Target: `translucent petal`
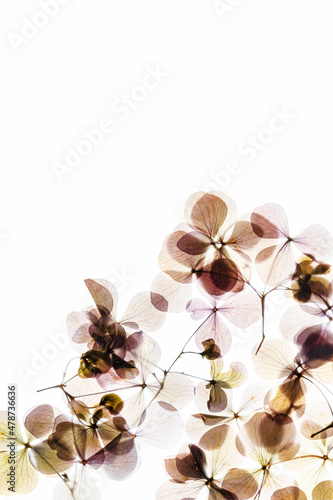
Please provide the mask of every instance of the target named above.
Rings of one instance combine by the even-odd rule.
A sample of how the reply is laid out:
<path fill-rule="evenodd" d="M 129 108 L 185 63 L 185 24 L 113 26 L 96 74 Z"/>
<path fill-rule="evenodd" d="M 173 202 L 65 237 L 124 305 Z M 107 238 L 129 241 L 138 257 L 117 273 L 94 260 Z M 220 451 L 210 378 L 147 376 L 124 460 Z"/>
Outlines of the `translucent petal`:
<path fill-rule="evenodd" d="M 253 496 L 256 492 L 258 488 L 258 483 L 256 477 L 248 471 L 241 469 L 235 468 L 228 471 L 222 482 L 222 487 L 232 492 L 237 496 L 238 500 L 244 500 L 249 498 Z"/>
<path fill-rule="evenodd" d="M 165 311 L 158 310 L 152 303 L 152 297 L 150 292 L 141 292 L 133 297 L 130 302 L 121 323 L 123 324 L 130 323 L 135 323 L 139 329 L 147 332 L 151 332 L 155 331 L 161 327 L 165 319 Z"/>
<path fill-rule="evenodd" d="M 93 406 L 98 405 L 101 398 L 101 387 L 96 379 L 92 378 L 88 379 L 83 379 L 77 376 L 65 384 L 65 388 L 68 393 L 72 396 L 77 398 L 88 406 Z"/>
<path fill-rule="evenodd" d="M 327 384 L 332 384 L 333 382 L 333 361 L 331 361 L 327 363 L 312 370 L 308 370 L 307 372 L 311 377 Z"/>
<path fill-rule="evenodd" d="M 179 249 L 178 244 L 179 240 L 187 234 L 185 231 L 176 231 L 168 236 L 163 243 L 162 249 L 159 255 L 159 263 L 161 270 L 180 283 L 191 283 L 195 277 L 192 271 L 195 271 L 201 268 L 203 264 L 203 257 L 201 256 L 191 255 L 184 252 Z"/>
<path fill-rule="evenodd" d="M 287 216 L 285 211 L 279 204 L 269 203 L 255 209 L 251 216 L 251 221 L 254 232 L 261 238 L 270 239 L 275 239 L 289 236 L 289 228 Z"/>
<path fill-rule="evenodd" d="M 78 466 L 66 476 L 66 480 L 59 482 L 56 486 L 53 493 L 53 500 L 101 500 L 101 496 L 95 483 L 89 476 L 89 472 L 87 471 L 87 467 Z"/>
<path fill-rule="evenodd" d="M 199 414 L 194 414 L 189 417 L 186 423 L 186 431 L 190 439 L 194 441 L 194 442 L 198 442 L 205 433 L 212 427 L 222 424 L 230 422 L 231 418 L 230 416 L 218 415 L 220 416 L 201 413 L 197 413 Z"/>
<path fill-rule="evenodd" d="M 268 385 L 260 383 L 254 383 L 245 388 L 239 405 L 237 408 L 237 412 L 240 418 L 243 422 L 248 420 L 252 415 L 252 413 L 262 411 L 264 406 L 264 398 L 267 391 Z"/>
<path fill-rule="evenodd" d="M 257 271 L 262 281 L 266 284 L 273 286 L 281 285 L 287 281 L 291 281 L 294 272 L 296 267 L 296 261 L 289 241 L 287 241 L 281 245 L 268 247 L 260 251 L 256 258 L 255 263 Z"/>
<path fill-rule="evenodd" d="M 298 417 L 304 412 L 306 403 L 305 392 L 306 394 L 306 386 L 302 379 L 298 377 L 291 377 L 282 384 L 268 392 L 265 399 L 265 403 L 269 408 L 271 413 L 276 415 L 280 414 L 289 415 L 294 411 Z"/>
<path fill-rule="evenodd" d="M 220 197 L 203 192 L 197 192 L 190 197 L 187 202 L 185 208 L 185 220 L 192 228 L 198 230 L 211 237 L 214 237 L 218 232 L 221 226 L 224 222 L 227 216 L 228 208 L 225 202 Z"/>
<path fill-rule="evenodd" d="M 137 448 L 132 437 L 123 435 L 118 444 L 114 447 L 106 448 L 105 455 L 105 460 L 101 471 L 107 478 L 118 481 L 126 479 L 136 471 L 140 464 Z"/>
<path fill-rule="evenodd" d="M 66 320 L 67 330 L 73 342 L 78 343 L 86 343 L 91 340 L 91 336 L 89 332 L 89 327 L 99 319 L 90 311 L 82 311 L 80 312 L 73 312 L 68 315 Z"/>
<path fill-rule="evenodd" d="M 324 325 L 320 325 L 307 328 L 298 334 L 295 340 L 300 349 L 300 355 L 307 367 L 314 369 L 322 366 L 333 359 L 333 333 L 330 328 Z"/>
<path fill-rule="evenodd" d="M 297 467 L 297 480 L 299 484 L 307 495 L 310 495 L 312 491 L 318 483 L 324 481 L 331 480 L 333 476 L 333 464 L 330 460 L 325 461 L 320 457 L 311 456 L 306 458 L 302 458 L 295 460 L 295 467 Z"/>
<path fill-rule="evenodd" d="M 242 458 L 235 445 L 235 441 L 236 435 L 233 429 L 227 425 L 221 425 L 211 429 L 205 433 L 199 442 L 199 447 L 206 452 L 207 462 L 207 468 L 209 476 L 210 477 L 218 478 L 223 473 L 227 472 L 230 468 L 234 467 L 242 462 Z"/>
<path fill-rule="evenodd" d="M 333 497 L 333 480 L 327 480 L 329 481 L 324 481 L 320 483 L 313 489 L 312 496 L 312 500 L 328 500 Z"/>
<path fill-rule="evenodd" d="M 252 354 L 252 358 L 255 370 L 257 374 L 266 380 L 277 380 L 284 377 L 288 377 L 296 368 L 295 358 L 295 354 L 293 346 L 282 339 L 269 339 L 264 342 L 260 348 L 259 352 L 257 354 L 258 345 L 254 347 Z"/>
<path fill-rule="evenodd" d="M 307 498 L 304 492 L 298 488 L 296 487 L 288 487 L 279 490 L 275 492 L 271 498 L 271 500 L 307 500 Z"/>
<path fill-rule="evenodd" d="M 321 322 L 319 314 L 318 317 L 312 313 L 314 308 L 311 309 L 305 306 L 301 307 L 297 306 L 293 306 L 285 311 L 280 323 L 280 329 L 284 338 L 289 341 L 293 342 L 298 333 L 308 327 L 316 325 Z"/>
<path fill-rule="evenodd" d="M 237 221 L 238 215 L 237 207 L 235 201 L 226 194 L 219 191 L 212 191 L 212 195 L 219 197 L 226 205 L 228 210 L 226 218 L 223 224 L 220 228 L 218 235 L 223 238 L 225 235 L 235 223 Z"/>
<path fill-rule="evenodd" d="M 168 275 L 163 273 L 159 273 L 154 280 L 151 287 L 152 292 L 162 296 L 167 303 L 167 308 L 169 312 L 177 313 L 185 310 L 187 304 L 191 298 L 192 290 L 191 284 L 193 283 L 191 278 L 187 284 L 180 282 L 175 281 L 172 277 Z"/>
<path fill-rule="evenodd" d="M 237 292 L 244 288 L 244 280 L 235 263 L 229 258 L 222 255 L 217 257 L 211 262 L 200 269 L 200 275 L 198 275 L 199 283 L 209 295 L 220 296 L 230 291 Z"/>
<path fill-rule="evenodd" d="M 129 336 L 126 342 L 128 356 L 135 361 L 135 364 L 139 371 L 143 382 L 145 382 L 156 366 L 161 356 L 161 352 L 160 348 L 155 340 L 142 332 L 136 332 Z"/>
<path fill-rule="evenodd" d="M 226 408 L 228 400 L 225 391 L 216 385 L 212 385 L 206 382 L 202 382 L 196 387 L 196 391 L 195 402 L 199 410 L 203 413 L 209 411 L 213 413 L 218 413 L 222 411 Z"/>
<path fill-rule="evenodd" d="M 210 485 L 209 489 L 208 500 L 239 500 L 235 495 L 226 490 L 221 488 L 214 485 L 214 487 Z"/>
<path fill-rule="evenodd" d="M 124 404 L 124 408 L 122 412 L 122 415 L 125 419 L 130 427 L 133 428 L 138 425 L 145 410 L 147 405 L 151 400 L 148 387 L 140 387 L 136 393 L 125 399 Z"/>
<path fill-rule="evenodd" d="M 253 230 L 251 222 L 247 220 L 238 220 L 233 227 L 232 233 L 228 239 L 227 244 L 233 244 L 237 248 L 243 250 L 247 252 L 252 249 L 259 243 L 260 239 Z"/>
<path fill-rule="evenodd" d="M 160 384 L 150 384 L 149 389 L 154 395 L 158 401 L 163 401 L 170 404 L 179 410 L 188 405 L 194 397 L 194 385 L 191 379 L 185 374 L 174 372 L 169 372 L 162 381 L 162 388 Z"/>
<path fill-rule="evenodd" d="M 86 279 L 85 283 L 98 309 L 102 315 L 108 315 L 113 313 L 115 302 L 117 299 L 117 291 L 113 284 L 107 281 L 108 280 L 98 279 L 94 280 L 90 279 Z"/>
<path fill-rule="evenodd" d="M 159 448 L 166 449 L 175 446 L 178 442 L 182 434 L 183 428 L 183 423 L 179 413 L 173 406 L 163 402 L 155 402 L 146 409 L 143 421 L 135 431 L 135 433 L 139 439 L 142 439 L 152 446 Z"/>
<path fill-rule="evenodd" d="M 50 405 L 42 405 L 38 406 L 28 413 L 24 423 L 26 429 L 36 438 L 42 438 L 50 434 L 53 428 L 55 419 L 61 412 L 55 408 Z"/>
<path fill-rule="evenodd" d="M 31 492 L 36 488 L 38 481 L 38 473 L 30 462 L 27 448 L 23 448 L 22 446 L 16 446 L 15 467 L 15 492 L 19 494 L 26 494 Z M 7 448 L 7 451 L 0 451 L 0 494 L 6 496 L 12 495 L 12 492 L 8 490 L 9 484 L 7 483 L 8 479 L 8 475 L 11 471 L 10 470 L 11 464 L 8 463 L 10 459 L 9 448 Z"/>
<path fill-rule="evenodd" d="M 240 453 L 253 459 L 261 465 L 288 460 L 295 456 L 299 448 L 299 444 L 297 434 L 297 430 L 291 418 L 281 415 L 274 417 L 266 413 L 262 412 L 254 415 L 241 429 L 236 439 L 236 445 Z"/>
<path fill-rule="evenodd" d="M 156 494 L 156 500 L 195 500 L 204 486 L 204 482 L 194 481 L 190 481 L 186 483 L 181 483 L 181 484 L 169 481 L 163 484 L 158 490 Z"/>
<path fill-rule="evenodd" d="M 29 455 L 31 462 L 36 469 L 38 471 L 46 475 L 55 475 L 61 473 L 68 470 L 73 466 L 73 462 L 67 462 L 59 458 L 56 450 L 51 449 L 47 442 L 42 442 L 29 449 Z"/>
<path fill-rule="evenodd" d="M 198 446 L 191 444 L 189 445 L 183 445 L 175 458 L 170 460 L 165 460 L 165 465 L 167 473 L 176 481 L 185 482 L 192 479 L 199 480 L 206 477 L 207 465 L 206 454 Z"/>
<path fill-rule="evenodd" d="M 188 233 L 181 237 L 177 244 L 178 248 L 183 252 L 190 255 L 204 255 L 212 244 L 212 239 L 201 232 L 197 231 L 192 231 Z"/>
<path fill-rule="evenodd" d="M 261 317 L 261 303 L 259 298 L 256 293 L 250 290 L 245 290 L 240 293 L 234 294 L 224 302 L 218 305 L 218 312 L 225 318 L 239 328 L 245 328 L 258 321 Z"/>
<path fill-rule="evenodd" d="M 107 419 L 109 420 L 105 421 L 98 425 L 97 432 L 100 439 L 104 446 L 106 446 L 113 442 L 116 438 L 120 435 L 121 431 L 115 424 L 113 419 Z"/>
<path fill-rule="evenodd" d="M 311 256 L 315 260 L 320 261 L 324 261 L 331 257 L 333 253 L 333 241 L 332 237 L 326 228 L 319 224 L 315 224 L 310 226 L 307 228 L 295 238 L 293 240 L 297 247 L 303 254 Z"/>
<path fill-rule="evenodd" d="M 208 316 L 212 311 L 216 305 L 216 301 L 215 300 L 212 306 L 200 299 L 195 298 L 191 300 L 187 304 L 186 308 L 187 312 L 189 312 L 192 319 L 195 320 L 199 320 L 204 318 Z"/>
<path fill-rule="evenodd" d="M 310 439 L 313 434 L 320 433 L 316 435 L 315 440 L 321 439 L 333 435 L 333 428 L 329 428 L 326 432 L 319 432 L 328 427 L 332 422 L 332 415 L 326 402 L 322 401 L 311 402 L 312 401 L 307 403 L 306 409 L 299 421 L 300 427 L 300 431 L 304 437 Z M 309 443 L 313 442 L 312 439 Z"/>
<path fill-rule="evenodd" d="M 231 334 L 228 328 L 223 321 L 221 317 L 217 314 L 213 312 L 207 319 L 200 327 L 197 331 L 195 336 L 195 340 L 197 345 L 200 350 L 204 349 L 203 341 L 207 340 L 212 339 L 219 348 L 222 356 L 223 356 L 228 352 L 230 348 L 232 343 Z"/>
<path fill-rule="evenodd" d="M 211 361 L 212 368 L 211 373 L 212 379 L 216 381 L 218 386 L 222 388 L 229 389 L 238 387 L 242 385 L 245 381 L 247 377 L 247 372 L 246 368 L 244 364 L 239 362 L 231 363 L 230 368 L 227 372 L 223 372 L 219 370 L 220 369 L 215 367 L 219 360 Z"/>

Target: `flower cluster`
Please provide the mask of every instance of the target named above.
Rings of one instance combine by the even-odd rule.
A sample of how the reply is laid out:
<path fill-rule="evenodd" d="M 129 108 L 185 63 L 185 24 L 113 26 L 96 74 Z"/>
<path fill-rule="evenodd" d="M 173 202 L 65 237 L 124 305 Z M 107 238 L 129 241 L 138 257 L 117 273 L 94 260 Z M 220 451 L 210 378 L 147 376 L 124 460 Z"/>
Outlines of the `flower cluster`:
<path fill-rule="evenodd" d="M 80 355 L 73 375 L 65 374 L 60 384 L 53 387 L 62 391 L 67 407 L 67 413 L 47 404 L 31 409 L 24 419 L 25 436 L 15 421 L 16 465 L 20 472 L 16 487 L 17 493 L 24 494 L 36 489 L 39 473 L 58 478 L 53 495 L 53 499 L 98 500 L 100 495 L 89 471 L 98 471 L 109 480 L 124 480 L 138 470 L 141 461 L 140 442 L 165 449 L 179 444 L 185 423 L 188 441 L 180 445 L 178 455 L 165 459 L 165 470 L 169 478 L 157 491 L 156 500 L 193 500 L 204 493 L 209 500 L 333 500 L 333 417 L 331 384 L 333 380 L 333 278 L 328 260 L 333 255 L 333 241 L 327 230 L 319 225 L 312 225 L 296 236 L 291 236 L 286 214 L 280 205 L 266 204 L 239 218 L 235 204 L 226 194 L 199 192 L 190 197 L 185 208 L 185 221 L 165 239 L 159 257 L 161 272 L 154 280 L 150 291 L 140 293 L 132 299 L 122 319 L 117 318 L 117 291 L 109 281 L 89 278 L 85 283 L 94 303 L 87 311 L 70 313 L 67 320 L 68 332 Z M 168 367 L 160 367 L 162 352 L 153 334 L 163 327 L 167 313 L 182 312 L 199 325 L 187 338 L 180 352 L 175 352 Z M 236 359 L 226 364 L 227 356 L 233 345 L 234 331 L 258 324 L 258 329 L 245 363 Z M 272 336 L 265 323 L 267 296 L 280 293 L 290 304 L 281 316 L 279 337 Z M 7 495 L 8 452 L 7 441 L 10 436 L 6 412 L 0 413 L 0 494 Z M 178 368 L 186 355 L 193 356 L 191 375 Z M 205 376 L 199 378 L 196 360 L 204 365 Z M 252 380 L 238 393 L 249 377 L 250 370 L 261 382 Z M 197 413 L 186 413 L 193 399 Z M 179 332 L 169 331 L 168 337 L 178 336 Z"/>

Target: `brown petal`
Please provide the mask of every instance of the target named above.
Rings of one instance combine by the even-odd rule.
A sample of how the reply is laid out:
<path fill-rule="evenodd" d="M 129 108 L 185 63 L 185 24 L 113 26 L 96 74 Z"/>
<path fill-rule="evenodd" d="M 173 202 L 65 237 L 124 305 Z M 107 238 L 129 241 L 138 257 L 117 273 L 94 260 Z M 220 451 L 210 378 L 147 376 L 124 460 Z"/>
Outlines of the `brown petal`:
<path fill-rule="evenodd" d="M 271 500 L 307 500 L 307 498 L 304 492 L 297 487 L 295 487 L 291 486 L 291 487 L 284 488 L 279 490 L 275 492 L 271 498 Z"/>
<path fill-rule="evenodd" d="M 327 480 L 329 481 L 324 481 L 320 483 L 313 489 L 312 496 L 312 500 L 330 500 L 333 496 L 333 480 Z"/>
<path fill-rule="evenodd" d="M 225 202 L 220 197 L 203 192 L 197 192 L 189 198 L 185 207 L 185 218 L 187 223 L 193 228 L 213 238 L 218 232 L 225 220 L 228 212 L 228 208 Z"/>
<path fill-rule="evenodd" d="M 289 415 L 295 411 L 298 417 L 304 412 L 306 401 L 305 395 L 306 391 L 306 386 L 302 379 L 297 377 L 291 377 L 291 378 L 276 388 L 273 389 L 266 394 L 265 402 L 273 414 L 280 414 Z"/>
<path fill-rule="evenodd" d="M 55 408 L 49 405 L 41 405 L 30 411 L 25 420 L 24 424 L 29 433 L 37 438 L 41 438 L 47 436 L 52 432 L 54 424 L 55 419 L 61 412 Z"/>
<path fill-rule="evenodd" d="M 219 296 L 231 291 L 238 292 L 244 288 L 244 282 L 235 263 L 229 259 L 222 256 L 213 260 L 213 262 L 205 266 L 199 274 L 199 282 L 206 292 L 212 295 Z"/>
<path fill-rule="evenodd" d="M 179 240 L 177 244 L 178 248 L 183 252 L 190 255 L 204 255 L 212 244 L 212 239 L 204 234 L 198 231 L 193 231 L 182 236 Z"/>
<path fill-rule="evenodd" d="M 238 435 L 236 441 L 236 445 L 239 451 L 244 455 L 248 456 L 262 465 L 266 465 L 275 461 L 284 461 L 293 458 L 296 454 L 299 448 L 299 444 L 297 434 L 297 430 L 291 418 L 281 415 L 273 417 L 266 413 L 262 412 L 256 414 L 243 426 Z"/>
<path fill-rule="evenodd" d="M 201 382 L 196 388 L 196 394 L 195 401 L 199 411 L 205 412 L 209 411 L 213 413 L 218 413 L 222 411 L 226 408 L 228 400 L 225 391 L 219 387 L 215 385 L 208 384 L 205 382 Z"/>
<path fill-rule="evenodd" d="M 248 471 L 241 469 L 231 469 L 224 478 L 222 483 L 222 487 L 230 491 L 235 494 L 239 500 L 244 500 L 249 498 L 253 496 L 256 492 L 258 488 L 258 484 L 255 478 Z"/>
<path fill-rule="evenodd" d="M 90 279 L 86 279 L 85 283 L 98 309 L 102 315 L 107 315 L 112 313 L 114 306 L 114 300 L 117 296 L 117 292 L 115 288 L 111 283 L 107 281 L 102 279 L 94 280 Z"/>

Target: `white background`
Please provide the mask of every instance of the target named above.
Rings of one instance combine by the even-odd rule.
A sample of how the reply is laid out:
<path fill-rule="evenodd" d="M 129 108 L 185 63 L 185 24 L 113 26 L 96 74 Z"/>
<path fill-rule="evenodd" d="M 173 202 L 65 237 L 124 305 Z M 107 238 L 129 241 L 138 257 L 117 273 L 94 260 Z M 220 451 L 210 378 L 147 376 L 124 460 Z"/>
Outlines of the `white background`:
<path fill-rule="evenodd" d="M 22 378 L 22 367 L 30 369 L 36 352 L 42 354 L 52 335 L 65 331 L 65 316 L 89 299 L 82 280 L 89 277 L 110 279 L 120 286 L 123 306 L 135 292 L 147 289 L 158 270 L 157 257 L 163 239 L 182 218 L 181 207 L 192 192 L 219 186 L 238 203 L 240 214 L 266 202 L 278 202 L 287 209 L 293 234 L 314 222 L 320 222 L 332 231 L 332 67 L 332 0 L 286 0 L 225 0 L 226 12 L 218 11 L 212 0 L 93 0 L 70 0 L 29 39 L 18 39 L 28 20 L 37 20 L 41 7 L 37 0 L 2 0 L 0 7 L 1 45 L 1 114 L 0 253 L 1 283 L 0 290 L 2 345 L 1 368 L 1 406 L 6 407 L 6 386 L 13 381 L 18 384 L 20 416 L 37 403 L 49 403 L 64 407 L 60 395 L 55 392 L 36 393 L 36 389 L 59 382 L 66 362 L 74 354 L 69 345 L 27 378 Z M 129 498 L 141 488 L 142 498 L 153 499 L 157 487 L 164 479 L 158 455 L 149 450 L 140 472 L 127 482 L 108 485 L 103 494 L 104 499 L 121 492 L 123 498 Z M 54 169 L 54 162 L 64 162 L 68 147 L 75 148 L 84 137 L 83 130 L 95 129 L 104 118 L 114 119 L 115 128 L 79 165 L 59 178 Z M 124 119 L 111 108 L 116 101 L 142 83 L 149 66 L 168 74 Z M 281 131 L 269 136 L 262 131 L 274 117 L 277 109 L 293 116 Z M 250 159 L 238 149 L 250 138 L 259 134 L 270 141 Z M 42 479 L 39 488 L 26 498 L 51 498 L 54 481 Z M 156 335 L 157 340 L 173 335 L 183 320 L 179 316 Z M 234 160 L 239 162 L 232 175 L 225 175 L 228 164 Z M 119 281 L 118 274 L 127 276 Z"/>

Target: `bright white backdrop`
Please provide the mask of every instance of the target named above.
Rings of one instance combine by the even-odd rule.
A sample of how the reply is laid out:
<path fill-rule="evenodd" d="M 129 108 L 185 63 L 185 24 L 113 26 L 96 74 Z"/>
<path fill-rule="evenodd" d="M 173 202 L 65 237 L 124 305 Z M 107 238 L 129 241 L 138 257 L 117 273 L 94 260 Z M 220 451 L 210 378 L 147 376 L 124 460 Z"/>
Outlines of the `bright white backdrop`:
<path fill-rule="evenodd" d="M 210 0 L 122 0 L 62 0 L 53 11 L 46 0 L 3 0 L 0 5 L 1 47 L 1 185 L 0 238 L 2 356 L 1 361 L 1 407 L 5 407 L 7 383 L 14 381 L 19 385 L 19 408 L 21 416 L 35 403 L 63 404 L 58 393 L 35 394 L 38 388 L 57 383 L 72 349 L 58 347 L 55 358 L 38 364 L 35 357 L 46 352 L 65 329 L 64 324 L 67 313 L 86 304 L 87 295 L 82 279 L 103 277 L 114 281 L 122 291 L 123 305 L 135 292 L 148 288 L 157 271 L 157 256 L 164 237 L 181 219 L 181 208 L 189 194 L 198 189 L 221 188 L 236 200 L 241 214 L 268 201 L 280 202 L 288 212 L 293 233 L 316 221 L 333 230 L 331 205 L 333 86 L 331 58 L 333 37 L 331 26 L 333 7 L 331 0 L 316 2 L 308 0 L 228 0 L 217 2 Z M 103 500 L 120 493 L 127 499 L 142 488 L 142 498 L 153 499 L 156 488 L 165 478 L 151 450 L 140 472 L 126 483 L 113 484 L 103 491 Z M 52 481 L 42 480 L 39 488 L 28 498 L 51 498 Z M 162 331 L 170 336 L 183 322 L 178 318 Z M 96 144 L 87 147 L 87 134 Z M 24 378 L 21 371 L 28 370 L 29 376 Z M 162 332 L 156 336 L 163 343 Z"/>

